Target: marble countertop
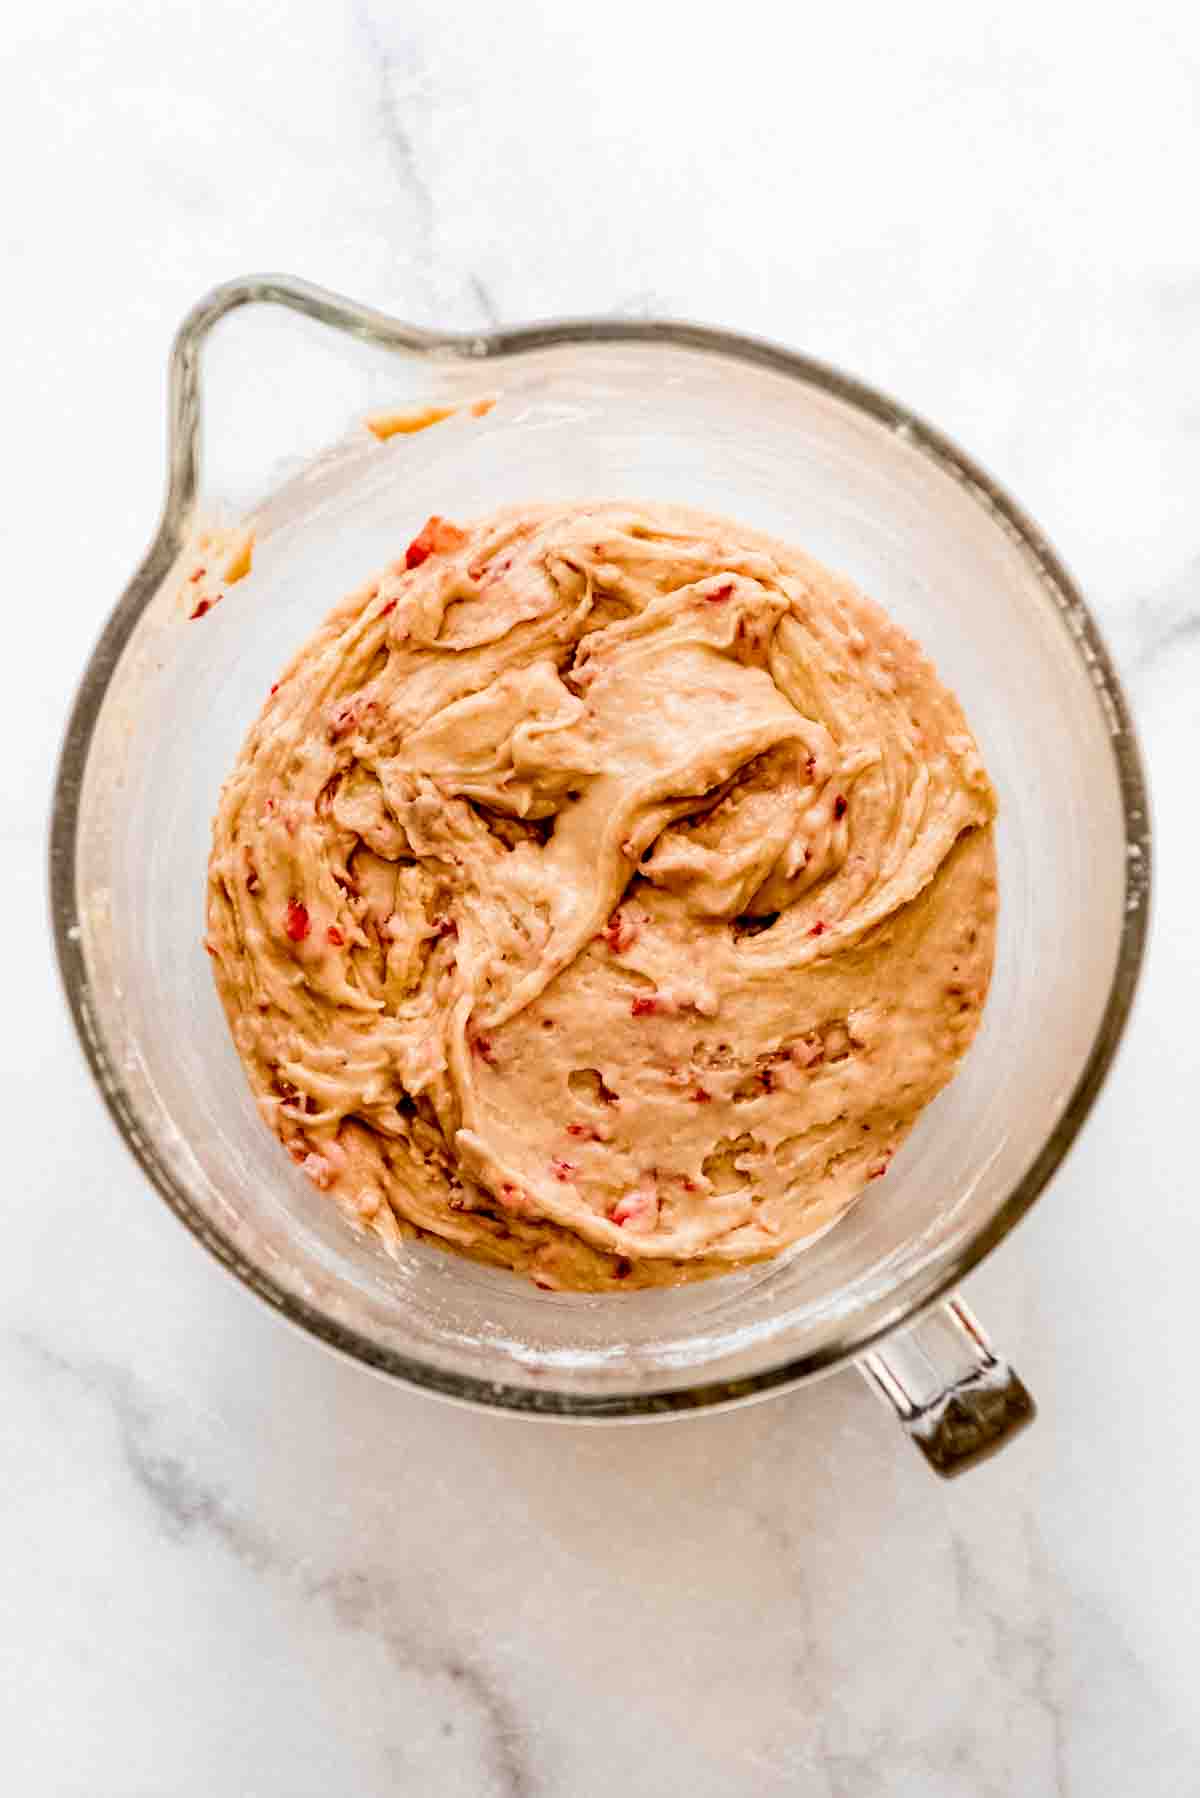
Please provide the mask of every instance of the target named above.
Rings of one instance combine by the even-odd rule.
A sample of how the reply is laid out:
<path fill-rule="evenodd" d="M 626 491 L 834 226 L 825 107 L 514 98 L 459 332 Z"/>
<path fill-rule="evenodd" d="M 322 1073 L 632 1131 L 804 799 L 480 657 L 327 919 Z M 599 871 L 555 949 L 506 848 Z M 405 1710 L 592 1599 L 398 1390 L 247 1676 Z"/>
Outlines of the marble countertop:
<path fill-rule="evenodd" d="M 0 1308 L 5 1574 L 0 1586 L 0 1727 L 6 1788 L 30 1798 L 469 1794 L 473 1798 L 727 1798 L 1175 1798 L 1200 1791 L 1200 1459 L 1192 1332 L 1200 1235 L 1194 1144 L 1200 963 L 1195 779 L 1200 756 L 1200 238 L 1185 195 L 1200 161 L 1200 13 L 1183 5 L 1112 17 L 1014 0 L 1000 7 L 777 9 L 754 0 L 707 28 L 696 13 L 613 0 L 600 11 L 538 0 L 448 10 L 430 0 L 92 7 L 55 0 L 9 24 L 1 61 L 9 491 L 19 507 L 5 541 L 13 690 L 6 705 L 7 1197 Z M 1154 943 L 1130 1038 L 1083 1139 L 1041 1204 L 966 1289 L 1041 1401 L 1039 1423 L 997 1459 L 954 1485 L 938 1484 L 854 1372 L 745 1410 L 653 1428 L 574 1430 L 463 1412 L 387 1385 L 280 1324 L 204 1255 L 152 1194 L 117 1140 L 83 1069 L 56 986 L 44 913 L 44 821 L 61 720 L 95 633 L 151 533 L 160 501 L 164 358 L 176 322 L 211 283 L 262 267 L 290 270 L 421 322 L 466 327 L 561 312 L 673 313 L 771 336 L 855 371 L 936 421 L 980 458 L 1039 518 L 1089 593 L 1128 681 L 1152 773 L 1159 847 Z"/>

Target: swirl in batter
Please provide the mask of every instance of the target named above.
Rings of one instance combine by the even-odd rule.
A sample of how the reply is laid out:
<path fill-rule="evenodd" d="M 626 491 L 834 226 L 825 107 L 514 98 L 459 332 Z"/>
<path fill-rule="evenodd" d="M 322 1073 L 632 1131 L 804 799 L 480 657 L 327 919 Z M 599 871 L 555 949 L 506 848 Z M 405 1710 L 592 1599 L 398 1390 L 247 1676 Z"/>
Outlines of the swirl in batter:
<path fill-rule="evenodd" d="M 597 504 L 510 508 L 463 529 L 435 517 L 396 564 L 342 604 L 294 658 L 270 696 L 219 799 L 210 871 L 207 932 L 219 992 L 263 1117 L 314 1181 L 388 1244 L 410 1234 L 529 1274 L 543 1287 L 594 1290 L 677 1283 L 771 1256 L 831 1224 L 888 1163 L 918 1114 L 952 1075 L 977 1026 L 991 971 L 996 903 L 992 789 L 959 706 L 915 644 L 848 583 L 786 545 L 708 514 L 666 505 Z"/>

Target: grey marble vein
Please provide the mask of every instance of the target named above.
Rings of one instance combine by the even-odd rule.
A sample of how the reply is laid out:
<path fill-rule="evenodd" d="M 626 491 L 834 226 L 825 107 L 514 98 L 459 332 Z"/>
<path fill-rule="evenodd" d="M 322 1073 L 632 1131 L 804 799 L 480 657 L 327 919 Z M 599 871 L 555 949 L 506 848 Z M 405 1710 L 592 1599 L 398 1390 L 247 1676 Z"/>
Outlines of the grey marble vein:
<path fill-rule="evenodd" d="M 444 315 L 458 313 L 464 305 L 488 328 L 497 328 L 502 314 L 486 278 L 476 269 L 467 269 L 460 277 L 441 267 L 435 275 L 437 243 L 437 207 L 434 187 L 423 168 L 419 148 L 422 131 L 428 132 L 437 101 L 421 59 L 418 39 L 397 30 L 388 9 L 374 10 L 368 0 L 353 0 L 351 15 L 365 55 L 375 96 L 375 114 L 381 140 L 398 185 L 398 197 L 410 214 L 405 226 L 405 250 L 425 283 L 425 302 L 437 323 L 449 322 Z"/>
<path fill-rule="evenodd" d="M 416 109 L 420 69 L 413 41 L 404 37 L 397 46 L 387 40 L 367 0 L 353 0 L 351 17 L 364 50 L 374 88 L 375 113 L 383 144 L 401 193 L 411 212 L 407 238 L 413 258 L 427 275 L 431 267 L 434 243 L 434 203 L 432 191 L 421 169 L 411 115 Z M 398 90 L 405 84 L 410 115 L 402 108 Z"/>
<path fill-rule="evenodd" d="M 542 1787 L 531 1762 L 529 1730 L 496 1675 L 476 1650 L 446 1634 L 444 1614 L 417 1589 L 404 1586 L 390 1572 L 367 1566 L 339 1567 L 315 1572 L 276 1540 L 169 1442 L 170 1419 L 163 1405 L 127 1370 L 96 1357 L 70 1357 L 27 1331 L 9 1336 L 10 1345 L 49 1374 L 61 1377 L 103 1405 L 112 1419 L 126 1472 L 149 1506 L 162 1533 L 179 1545 L 192 1538 L 210 1540 L 250 1572 L 282 1578 L 309 1602 L 321 1604 L 342 1632 L 366 1635 L 380 1644 L 400 1671 L 420 1675 L 433 1686 L 444 1685 L 455 1695 L 455 1709 L 473 1714 L 480 1725 L 491 1786 L 498 1798 L 536 1798 Z M 444 1736 L 453 1732 L 449 1718 L 441 1726 Z"/>
<path fill-rule="evenodd" d="M 1022 1538 L 1026 1560 L 1023 1583 L 1028 1602 L 1019 1608 L 995 1599 L 978 1569 L 969 1544 L 954 1530 L 949 1537 L 956 1606 L 960 1619 L 971 1629 L 982 1625 L 989 1648 L 986 1671 L 995 1679 L 996 1697 L 1013 1709 L 1027 1703 L 1044 1714 L 1049 1735 L 1053 1798 L 1069 1798 L 1063 1716 L 1058 1691 L 1058 1648 L 1052 1599 L 1054 1584 L 1033 1517 L 1026 1513 L 1022 1519 Z M 966 1734 L 959 1745 L 966 1749 Z"/>
<path fill-rule="evenodd" d="M 455 1685 L 469 1694 L 471 1702 L 487 1723 L 494 1771 L 500 1790 L 510 1798 L 535 1798 L 537 1787 L 531 1775 L 524 1747 L 525 1733 L 508 1698 L 480 1664 L 464 1661 L 448 1661 L 445 1670 Z"/>
<path fill-rule="evenodd" d="M 1141 600 L 1136 609 L 1137 638 L 1131 666 L 1137 675 L 1143 675 L 1156 669 L 1174 651 L 1200 638 L 1200 554 L 1191 559 L 1176 577 Z"/>
<path fill-rule="evenodd" d="M 1030 1640 L 1031 1667 L 1030 1690 L 1032 1698 L 1045 1712 L 1050 1726 L 1056 1798 L 1069 1798 L 1064 1710 L 1059 1689 L 1060 1673 L 1054 1608 L 1048 1599 L 1056 1587 L 1057 1577 L 1052 1568 L 1033 1512 L 1025 1511 L 1022 1517 L 1022 1531 L 1029 1571 L 1029 1588 L 1042 1608 L 1039 1623 Z"/>
<path fill-rule="evenodd" d="M 445 1647 L 432 1645 L 424 1629 L 414 1621 L 404 1594 L 389 1575 L 355 1569 L 344 1569 L 303 1579 L 306 1595 L 325 1603 L 343 1629 L 366 1633 L 382 1643 L 398 1667 L 448 1681 L 483 1725 L 496 1791 L 506 1798 L 535 1798 L 538 1787 L 527 1757 L 527 1733 L 510 1699 L 478 1657 Z"/>
<path fill-rule="evenodd" d="M 501 322 L 499 309 L 491 290 L 479 273 L 473 271 L 468 276 L 468 285 L 476 300 L 484 322 L 494 330 Z"/>
<path fill-rule="evenodd" d="M 98 1359 L 75 1360 L 26 1332 L 13 1338 L 16 1346 L 50 1372 L 65 1376 L 104 1404 L 112 1416 L 126 1473 L 147 1501 L 160 1529 L 175 1542 L 203 1534 L 215 1539 L 242 1564 L 259 1572 L 279 1563 L 265 1534 L 237 1512 L 219 1489 L 204 1482 L 196 1469 L 162 1442 L 162 1416 L 129 1372 Z"/>

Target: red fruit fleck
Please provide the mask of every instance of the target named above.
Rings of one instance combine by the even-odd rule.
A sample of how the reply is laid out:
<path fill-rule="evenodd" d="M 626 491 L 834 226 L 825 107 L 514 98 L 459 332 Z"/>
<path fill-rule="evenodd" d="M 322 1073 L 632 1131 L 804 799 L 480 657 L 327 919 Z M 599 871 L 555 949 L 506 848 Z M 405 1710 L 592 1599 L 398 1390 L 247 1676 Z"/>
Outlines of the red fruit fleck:
<path fill-rule="evenodd" d="M 191 583 L 195 583 L 203 577 L 206 571 L 205 566 L 199 566 L 188 578 Z"/>
<path fill-rule="evenodd" d="M 887 1163 L 885 1162 L 877 1165 L 869 1171 L 869 1178 L 873 1180 L 884 1176 L 888 1170 Z"/>
<path fill-rule="evenodd" d="M 269 696 L 273 696 L 279 689 L 280 683 L 276 682 L 271 686 Z"/>
<path fill-rule="evenodd" d="M 690 1097 L 693 1103 L 702 1104 L 711 1102 L 711 1094 L 706 1090 L 702 1088 L 697 1088 Z"/>
<path fill-rule="evenodd" d="M 728 599 L 733 593 L 733 582 L 726 582 L 717 588 L 703 594 L 703 599 L 709 603 L 721 603 Z"/>
<path fill-rule="evenodd" d="M 614 953 L 621 953 L 630 946 L 638 935 L 638 925 L 632 918 L 618 910 L 612 915 L 604 930 L 600 933 L 600 939 L 604 941 Z"/>
<path fill-rule="evenodd" d="M 653 1186 L 645 1184 L 626 1193 L 618 1200 L 609 1213 L 609 1220 L 619 1228 L 631 1223 L 640 1228 L 647 1226 L 653 1230 L 659 1215 L 659 1198 Z"/>
<path fill-rule="evenodd" d="M 631 1001 L 631 1015 L 635 1017 L 653 1014 L 660 1009 L 659 999 L 655 996 L 638 996 Z"/>
<path fill-rule="evenodd" d="M 551 1164 L 555 1178 L 561 1182 L 567 1182 L 578 1170 L 576 1165 L 560 1157 L 554 1157 Z"/>
<path fill-rule="evenodd" d="M 697 1184 L 689 1177 L 685 1176 L 681 1178 L 681 1185 L 686 1192 L 693 1193 L 698 1190 Z"/>
<path fill-rule="evenodd" d="M 834 803 L 833 813 L 836 820 L 840 820 L 845 815 L 847 808 L 847 801 L 844 795 L 838 794 Z"/>
<path fill-rule="evenodd" d="M 573 1122 L 566 1126 L 567 1134 L 578 1139 L 587 1140 L 599 1140 L 597 1131 L 591 1125 Z"/>
<path fill-rule="evenodd" d="M 818 920 L 810 930 L 810 935 L 818 937 L 825 933 L 826 927 L 825 923 Z"/>
<path fill-rule="evenodd" d="M 439 515 L 432 515 L 408 547 L 405 557 L 406 568 L 411 569 L 421 565 L 433 553 L 448 553 L 467 543 L 467 534 Z"/>
<path fill-rule="evenodd" d="M 392 613 L 395 609 L 397 602 L 393 599 L 386 603 L 381 609 L 379 616 L 384 617 Z"/>
<path fill-rule="evenodd" d="M 207 937 L 203 941 L 203 945 L 207 953 L 212 957 L 216 957 L 217 951 L 212 942 Z"/>
<path fill-rule="evenodd" d="M 293 899 L 289 900 L 285 918 L 285 931 L 290 940 L 298 943 L 307 937 L 311 928 L 309 913 L 304 904 Z"/>
<path fill-rule="evenodd" d="M 327 927 L 326 934 L 327 940 L 330 945 L 338 947 L 343 946 L 345 940 L 343 935 L 339 928 L 335 925 L 331 925 Z"/>
<path fill-rule="evenodd" d="M 471 1038 L 471 1050 L 490 1066 L 496 1066 L 492 1040 L 484 1035 L 476 1035 Z"/>
<path fill-rule="evenodd" d="M 202 597 L 197 603 L 195 607 L 189 615 L 189 620 L 195 620 L 204 616 L 211 608 L 214 602 Z"/>

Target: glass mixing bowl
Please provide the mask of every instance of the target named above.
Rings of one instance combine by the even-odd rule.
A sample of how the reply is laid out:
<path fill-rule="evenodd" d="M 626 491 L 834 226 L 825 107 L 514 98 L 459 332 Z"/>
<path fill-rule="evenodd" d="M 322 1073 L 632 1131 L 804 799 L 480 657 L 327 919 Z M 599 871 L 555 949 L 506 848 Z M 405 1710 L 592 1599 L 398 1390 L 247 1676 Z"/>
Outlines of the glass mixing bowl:
<path fill-rule="evenodd" d="M 1092 618 L 1044 537 L 982 471 L 937 432 L 861 384 L 778 347 L 691 325 L 593 319 L 463 337 L 422 332 L 297 281 L 264 277 L 216 289 L 184 321 L 170 363 L 170 484 L 158 535 L 96 644 L 68 725 L 55 794 L 51 849 L 52 916 L 65 988 L 89 1063 L 126 1142 L 171 1208 L 239 1279 L 322 1340 L 399 1379 L 462 1400 L 551 1417 L 608 1418 L 665 1414 L 762 1395 L 856 1358 L 940 1471 L 957 1471 L 1031 1415 L 1029 1396 L 951 1291 L 1013 1226 L 1054 1173 L 1098 1093 L 1128 1015 L 1148 925 L 1149 834 L 1142 768 L 1124 698 Z M 624 498 L 688 502 L 801 544 L 877 598 L 929 651 L 964 704 L 999 792 L 1000 917 L 996 970 L 982 1028 L 957 1078 L 923 1116 L 891 1169 L 828 1235 L 770 1264 L 682 1290 L 596 1296 L 555 1294 L 418 1243 L 390 1257 L 353 1231 L 290 1162 L 256 1115 L 215 994 L 201 940 L 209 831 L 218 787 L 277 672 L 337 599 L 394 556 L 432 511 L 465 518 L 515 500 Z M 197 529 L 249 519 L 256 529 L 252 571 L 202 620 L 189 620 L 178 567 Z M 455 411 L 381 441 L 363 421 L 383 407 Z"/>

